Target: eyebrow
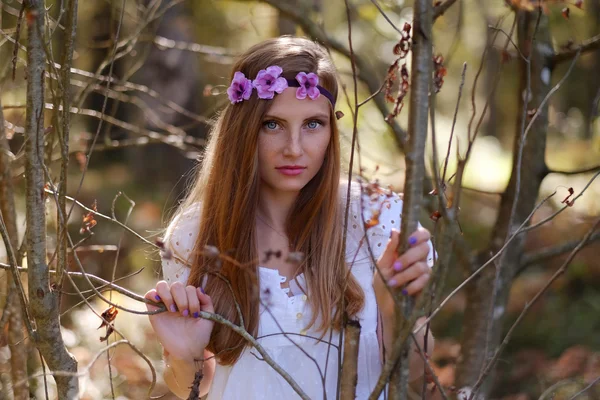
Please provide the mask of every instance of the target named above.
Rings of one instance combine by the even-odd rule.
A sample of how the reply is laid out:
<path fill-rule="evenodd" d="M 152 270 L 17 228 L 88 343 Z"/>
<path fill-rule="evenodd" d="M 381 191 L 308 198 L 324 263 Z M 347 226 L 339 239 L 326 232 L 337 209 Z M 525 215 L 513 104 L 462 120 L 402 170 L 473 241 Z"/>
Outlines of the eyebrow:
<path fill-rule="evenodd" d="M 328 114 L 320 113 L 316 113 L 318 114 L 313 114 L 305 119 L 305 120 L 310 119 L 319 118 L 323 119 L 327 121 L 327 119 L 328 121 L 330 116 Z M 285 119 L 275 115 L 268 114 L 264 116 L 264 119 L 272 118 L 275 119 L 286 121 Z"/>

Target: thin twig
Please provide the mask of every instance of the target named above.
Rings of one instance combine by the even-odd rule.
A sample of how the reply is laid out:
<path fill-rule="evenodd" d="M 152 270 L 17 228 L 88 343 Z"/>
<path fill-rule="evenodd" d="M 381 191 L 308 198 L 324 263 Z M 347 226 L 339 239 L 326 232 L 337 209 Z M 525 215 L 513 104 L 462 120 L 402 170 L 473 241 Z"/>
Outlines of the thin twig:
<path fill-rule="evenodd" d="M 461 290 L 487 267 L 499 257 L 517 235 L 523 231 L 525 226 L 533 216 L 536 211 L 547 201 L 557 193 L 554 192 L 542 200 L 533 210 L 521 225 L 517 231 L 506 241 L 500 250 L 466 279 L 451 292 L 431 314 L 422 325 L 413 330 L 413 333 L 417 333 L 447 304 L 449 300 Z"/>
<path fill-rule="evenodd" d="M 446 181 L 447 168 L 449 160 L 452 142 L 456 124 L 458 112 L 460 107 L 460 102 L 464 85 L 466 74 L 467 65 L 466 61 L 463 65 L 457 99 L 451 129 L 449 141 L 447 149 L 447 153 L 444 162 L 444 166 L 441 181 L 442 185 Z M 437 171 L 437 164 L 436 169 Z"/>
<path fill-rule="evenodd" d="M 520 233 L 525 233 L 535 229 L 545 224 L 554 218 L 565 210 L 570 207 L 567 203 L 565 205 L 554 213 L 540 221 L 523 229 L 522 229 Z M 596 174 L 595 173 L 578 195 L 571 200 L 571 205 L 575 203 L 577 199 L 579 199 L 585 192 L 598 176 L 600 176 L 600 170 Z"/>

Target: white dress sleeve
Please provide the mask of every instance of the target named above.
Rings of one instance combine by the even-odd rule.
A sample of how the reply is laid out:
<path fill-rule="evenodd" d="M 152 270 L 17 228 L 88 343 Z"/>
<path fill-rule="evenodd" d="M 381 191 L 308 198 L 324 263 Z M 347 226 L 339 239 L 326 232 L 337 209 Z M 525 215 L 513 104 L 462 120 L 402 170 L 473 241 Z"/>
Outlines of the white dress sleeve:
<path fill-rule="evenodd" d="M 399 194 L 392 192 L 390 195 L 386 194 L 373 195 L 369 196 L 366 192 L 356 197 L 356 201 L 359 203 L 357 208 L 362 210 L 364 220 L 369 243 L 375 260 L 378 260 L 386 246 L 393 228 L 400 231 L 403 202 Z M 434 261 L 434 249 L 431 240 L 428 240 L 429 252 L 427 258 L 427 262 L 430 267 L 433 267 Z M 417 226 L 421 227 L 420 222 Z M 378 215 L 377 219 L 373 218 Z M 357 187 L 360 184 L 356 183 Z"/>
<path fill-rule="evenodd" d="M 163 240 L 165 244 L 165 251 L 161 251 L 161 259 L 163 278 L 170 284 L 179 281 L 186 285 L 190 272 L 190 267 L 192 250 L 196 240 L 199 228 L 200 214 L 200 207 L 198 202 L 191 207 L 185 210 L 174 218 L 168 226 Z"/>

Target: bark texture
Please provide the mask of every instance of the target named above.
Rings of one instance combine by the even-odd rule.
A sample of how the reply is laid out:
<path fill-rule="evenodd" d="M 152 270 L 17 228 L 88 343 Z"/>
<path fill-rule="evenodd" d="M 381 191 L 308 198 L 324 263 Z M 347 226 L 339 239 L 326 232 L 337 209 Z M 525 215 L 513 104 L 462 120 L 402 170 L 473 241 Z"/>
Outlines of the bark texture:
<path fill-rule="evenodd" d="M 341 373 L 341 391 L 340 400 L 354 400 L 356 396 L 356 387 L 358 379 L 358 361 L 359 347 L 361 327 L 359 321 L 354 320 L 350 320 L 345 324 L 344 337 L 344 342 L 343 349 L 344 355 Z"/>
<path fill-rule="evenodd" d="M 36 344 L 51 371 L 77 372 L 77 362 L 68 352 L 61 337 L 60 320 L 58 303 L 60 292 L 51 289 L 49 278 L 49 270 L 46 258 L 46 232 L 44 160 L 44 74 L 46 63 L 46 57 L 43 47 L 45 6 L 42 0 L 29 0 L 25 2 L 28 39 L 27 44 L 27 101 L 25 134 L 26 140 L 25 153 L 26 205 L 27 213 L 26 217 L 27 229 L 26 239 L 29 285 L 28 289 L 31 313 L 36 325 Z M 78 395 L 78 377 L 55 376 L 59 399 L 75 399 Z"/>
<path fill-rule="evenodd" d="M 417 228 L 421 209 L 423 202 L 423 188 L 426 175 L 424 159 L 425 146 L 427 138 L 429 114 L 429 94 L 433 68 L 432 53 L 432 39 L 433 9 L 432 2 L 428 0 L 417 0 L 414 5 L 413 36 L 411 71 L 411 93 L 410 97 L 408 129 L 409 133 L 407 151 L 405 155 L 406 166 L 402 216 L 401 221 L 401 234 L 398 254 L 403 254 L 408 248 L 408 238 Z M 406 339 L 399 364 L 392 373 L 390 385 L 390 399 L 397 400 L 406 399 L 408 387 L 409 373 L 409 356 L 410 342 Z M 395 339 L 399 340 L 400 332 L 408 326 L 412 326 L 416 319 L 414 311 L 414 298 L 402 295 L 400 291 L 396 291 L 396 297 L 403 306 L 404 310 L 396 309 Z"/>

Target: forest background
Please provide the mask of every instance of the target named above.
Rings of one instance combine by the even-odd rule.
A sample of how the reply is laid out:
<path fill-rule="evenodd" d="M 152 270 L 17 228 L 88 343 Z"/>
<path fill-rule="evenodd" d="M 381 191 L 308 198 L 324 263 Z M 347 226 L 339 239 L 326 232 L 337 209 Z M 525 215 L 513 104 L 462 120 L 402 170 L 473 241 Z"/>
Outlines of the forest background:
<path fill-rule="evenodd" d="M 492 377 L 482 391 L 493 399 L 569 398 L 584 389 L 579 398 L 600 398 L 597 382 L 600 375 L 600 272 L 598 233 L 591 229 L 600 214 L 600 182 L 594 180 L 600 168 L 600 0 L 558 1 L 447 0 L 433 3 L 433 33 L 434 75 L 444 82 L 435 96 L 434 111 L 438 161 L 449 155 L 443 178 L 435 185 L 431 123 L 425 150 L 427 177 L 420 221 L 433 232 L 439 219 L 457 219 L 462 251 L 452 249 L 441 300 L 477 269 L 461 266 L 491 259 L 498 235 L 504 197 L 508 194 L 523 131 L 532 132 L 521 158 L 523 197 L 535 200 L 535 211 L 525 225 L 534 226 L 515 249 L 510 280 L 500 280 L 501 262 L 448 299 L 432 320 L 431 328 L 438 341 L 430 359 L 440 384 L 455 396 L 475 375 L 464 366 L 466 358 L 480 373 L 489 354 L 468 355 L 463 349 L 478 339 L 468 333 L 494 328 L 494 350 L 522 311 L 527 310 L 494 363 Z M 162 227 L 190 181 L 215 113 L 225 105 L 230 68 L 236 55 L 265 38 L 286 34 L 308 35 L 329 47 L 345 87 L 337 104 L 346 117 L 340 119 L 344 164 L 350 163 L 355 108 L 352 54 L 358 69 L 358 101 L 362 101 L 381 88 L 399 54 L 394 52 L 405 23 L 413 24 L 414 4 L 408 1 L 289 1 L 129 0 L 79 1 L 75 17 L 68 12 L 76 1 L 46 1 L 44 53 L 55 55 L 56 66 L 46 68 L 45 121 L 46 165 L 55 185 L 62 171 L 69 182 L 65 193 L 78 199 L 67 225 L 85 271 L 141 295 L 161 277 L 157 243 Z M 154 378 L 148 361 L 154 366 L 157 381 L 151 395 L 172 398 L 162 380 L 161 349 L 153 336 L 147 316 L 120 311 L 113 323 L 118 333 L 101 342 L 100 315 L 107 307 L 80 277 L 76 279 L 89 304 L 67 282 L 61 289 L 62 340 L 79 364 L 81 398 L 145 398 Z M 8 221 L 9 195 L 15 200 L 13 243 L 17 264 L 25 269 L 27 190 L 26 151 L 29 66 L 28 27 L 35 23 L 37 2 L 2 0 L 0 27 L 0 125 L 2 145 L 0 196 L 4 221 Z M 413 149 L 405 137 L 409 119 L 410 88 L 405 106 L 390 125 L 384 119 L 394 106 L 380 93 L 371 101 L 361 104 L 356 125 L 360 148 L 355 151 L 363 177 L 402 191 L 405 183 L 405 153 Z M 0 373 L 3 398 L 22 398 L 29 391 L 39 398 L 57 396 L 53 379 L 44 380 L 39 352 L 29 339 L 26 326 L 19 326 L 8 300 L 11 262 L 5 239 L 0 246 L 0 308 L 3 312 L 0 335 Z M 61 56 L 69 46 L 70 19 L 76 22 L 70 80 L 72 94 L 69 118 L 52 95 L 60 92 Z M 61 261 L 56 255 L 59 220 L 51 186 L 46 182 L 47 261 L 51 270 Z M 430 189 L 452 187 L 460 175 L 460 211 L 456 191 L 446 198 L 448 210 L 457 211 L 454 216 L 443 213 Z M 477 301 L 478 289 L 493 281 L 507 294 L 504 303 Z M 144 310 L 144 305 L 121 292 L 102 288 L 105 297 L 126 308 Z M 60 126 L 66 119 L 69 132 L 68 169 L 61 166 Z M 12 389 L 18 364 L 27 365 L 28 382 Z M 500 325 L 478 325 L 489 310 L 499 313 Z M 68 271 L 79 272 L 71 250 L 67 257 Z M 583 237 L 586 245 L 572 259 L 567 257 Z M 564 264 L 565 268 L 547 289 L 546 283 Z M 457 143 L 461 155 L 470 154 L 466 167 L 457 156 Z M 527 177 L 530 168 L 540 180 L 536 185 Z M 542 150 L 541 164 L 528 164 L 536 155 Z M 410 51 L 399 65 L 412 63 Z M 538 300 L 529 308 L 530 301 L 543 290 Z M 537 118 L 530 131 L 522 128 Z M 10 179 L 13 192 L 4 191 Z"/>

